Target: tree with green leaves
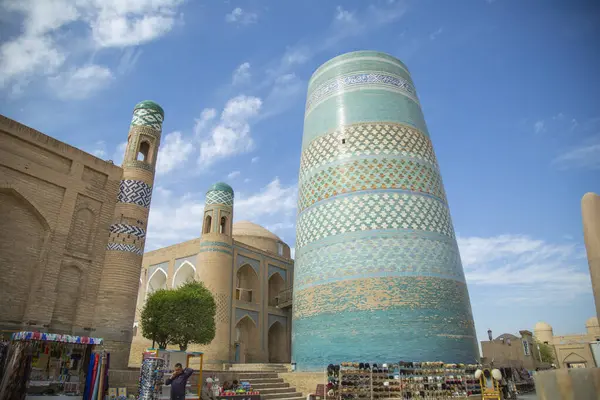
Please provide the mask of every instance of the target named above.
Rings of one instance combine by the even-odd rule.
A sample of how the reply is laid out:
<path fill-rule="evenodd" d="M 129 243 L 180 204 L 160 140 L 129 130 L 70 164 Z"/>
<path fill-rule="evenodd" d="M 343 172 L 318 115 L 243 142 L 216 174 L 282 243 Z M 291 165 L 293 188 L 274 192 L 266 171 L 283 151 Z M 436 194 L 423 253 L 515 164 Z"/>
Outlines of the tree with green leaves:
<path fill-rule="evenodd" d="M 549 345 L 538 341 L 537 345 L 539 348 L 538 358 L 542 359 L 539 361 L 550 364 L 554 363 L 555 359 L 554 352 L 552 346 Z"/>
<path fill-rule="evenodd" d="M 211 292 L 201 282 L 191 281 L 176 289 L 170 290 L 159 290 L 151 294 L 148 298 L 141 314 L 141 324 L 142 334 L 145 338 L 155 341 L 161 349 L 165 349 L 170 344 L 179 346 L 180 350 L 186 351 L 189 344 L 209 344 L 214 338 L 216 330 L 215 323 L 216 304 Z"/>

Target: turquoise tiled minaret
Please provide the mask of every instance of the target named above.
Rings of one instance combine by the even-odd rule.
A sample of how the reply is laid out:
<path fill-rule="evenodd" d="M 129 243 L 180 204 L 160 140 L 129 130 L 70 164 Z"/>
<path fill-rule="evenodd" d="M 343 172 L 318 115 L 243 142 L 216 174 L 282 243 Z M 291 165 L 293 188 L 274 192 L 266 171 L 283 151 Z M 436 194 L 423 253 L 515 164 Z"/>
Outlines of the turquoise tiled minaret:
<path fill-rule="evenodd" d="M 374 51 L 359 51 L 338 56 L 319 67 L 309 82 L 306 106 L 300 170 L 293 311 L 292 362 L 296 362 L 299 370 L 320 370 L 330 363 L 349 361 L 377 362 L 414 361 L 476 362 L 479 356 L 468 292 L 439 168 L 413 83 L 406 66 L 394 57 Z"/>

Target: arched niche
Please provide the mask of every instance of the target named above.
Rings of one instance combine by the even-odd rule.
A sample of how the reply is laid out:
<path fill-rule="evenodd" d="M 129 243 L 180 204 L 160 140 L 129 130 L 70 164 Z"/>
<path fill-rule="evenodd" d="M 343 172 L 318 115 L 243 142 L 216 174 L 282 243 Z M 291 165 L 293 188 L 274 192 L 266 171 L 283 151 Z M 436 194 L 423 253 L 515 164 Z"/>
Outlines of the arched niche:
<path fill-rule="evenodd" d="M 181 286 L 187 282 L 194 280 L 196 275 L 196 269 L 189 261 L 184 261 L 174 274 L 172 285 L 173 288 L 177 288 Z"/>
<path fill-rule="evenodd" d="M 80 296 L 82 288 L 82 279 L 83 273 L 82 269 L 79 265 L 71 263 L 61 266 L 56 288 L 56 298 L 51 323 L 54 330 L 61 331 L 70 332 L 75 322 L 78 306 L 80 302 Z"/>
<path fill-rule="evenodd" d="M 270 277 L 268 281 L 268 298 L 269 306 L 273 306 L 273 307 L 277 306 L 278 302 L 277 297 L 281 291 L 285 290 L 285 282 L 283 278 L 279 272 L 274 272 Z"/>
<path fill-rule="evenodd" d="M 207 234 L 211 232 L 212 222 L 212 216 L 210 215 L 206 215 L 204 220 L 203 233 L 205 233 Z"/>
<path fill-rule="evenodd" d="M 87 207 L 82 207 L 74 213 L 72 225 L 70 231 L 68 243 L 68 249 L 74 251 L 86 254 L 90 253 L 90 244 L 92 240 L 92 235 L 95 225 L 96 215 L 94 211 Z"/>
<path fill-rule="evenodd" d="M 275 321 L 270 327 L 268 331 L 268 349 L 269 363 L 285 363 L 289 362 L 288 345 L 287 341 L 286 328 L 281 322 Z"/>
<path fill-rule="evenodd" d="M 50 228 L 47 221 L 36 206 L 13 187 L 0 187 L 0 220 L 2 224 L 0 231 L 0 286 L 2 290 L 2 308 L 0 319 L 8 321 L 22 321 L 25 314 L 33 281 L 35 274 L 43 274 L 44 258 L 49 248 Z M 52 291 L 55 288 L 47 288 Z"/>
<path fill-rule="evenodd" d="M 236 299 L 242 301 L 252 303 L 256 303 L 260 301 L 259 292 L 260 294 L 259 278 L 256 272 L 252 266 L 248 264 L 244 264 L 237 270 L 236 277 Z"/>
<path fill-rule="evenodd" d="M 146 140 L 142 140 L 139 144 L 136 156 L 136 160 L 148 163 L 150 162 L 150 154 L 151 148 L 150 143 Z"/>
<path fill-rule="evenodd" d="M 146 297 L 147 297 L 156 291 L 163 289 L 167 289 L 167 273 L 161 268 L 157 268 L 148 280 L 146 291 Z"/>
<path fill-rule="evenodd" d="M 236 361 L 240 363 L 248 363 L 255 362 L 252 360 L 257 360 L 257 357 L 260 352 L 260 339 L 259 330 L 255 321 L 250 316 L 246 315 L 236 322 L 235 331 L 236 336 L 235 338 L 237 358 Z"/>

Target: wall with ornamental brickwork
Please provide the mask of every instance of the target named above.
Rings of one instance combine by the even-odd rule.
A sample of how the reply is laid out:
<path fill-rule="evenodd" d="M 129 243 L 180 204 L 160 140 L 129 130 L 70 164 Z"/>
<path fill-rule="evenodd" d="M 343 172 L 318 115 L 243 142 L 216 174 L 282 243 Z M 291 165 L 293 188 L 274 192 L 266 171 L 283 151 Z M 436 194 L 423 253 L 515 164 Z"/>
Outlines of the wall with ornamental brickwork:
<path fill-rule="evenodd" d="M 121 168 L 54 139 L 8 118 L 0 115 L 0 219 L 2 226 L 0 233 L 0 286 L 2 290 L 2 304 L 0 308 L 0 331 L 37 330 L 93 336 L 90 328 L 94 328 L 94 314 L 104 262 L 110 224 L 113 217 L 122 172 Z"/>

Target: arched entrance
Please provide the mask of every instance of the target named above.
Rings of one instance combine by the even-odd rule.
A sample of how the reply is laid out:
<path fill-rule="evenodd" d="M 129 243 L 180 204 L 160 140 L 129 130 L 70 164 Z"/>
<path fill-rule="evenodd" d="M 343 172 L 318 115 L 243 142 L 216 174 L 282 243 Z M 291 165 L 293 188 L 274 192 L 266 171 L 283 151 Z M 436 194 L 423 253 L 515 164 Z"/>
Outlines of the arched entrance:
<path fill-rule="evenodd" d="M 251 303 L 256 303 L 260 301 L 259 294 L 259 280 L 256 271 L 249 264 L 245 264 L 238 269 L 236 277 L 237 282 L 236 291 L 236 299 L 239 300 Z"/>
<path fill-rule="evenodd" d="M 2 306 L 1 319 L 6 321 L 21 322 L 25 313 L 32 283 L 33 273 L 43 275 L 44 271 L 39 270 L 40 259 L 49 231 L 49 227 L 46 221 L 36 208 L 31 203 L 15 190 L 0 188 L 0 219 L 3 227 L 0 231 L 0 285 L 2 292 Z M 44 288 L 48 291 L 53 288 Z"/>
<path fill-rule="evenodd" d="M 179 268 L 176 272 L 173 279 L 173 289 L 177 288 L 190 281 L 194 281 L 196 271 L 192 264 L 186 261 L 179 267 Z"/>
<path fill-rule="evenodd" d="M 270 327 L 268 333 L 268 341 L 269 363 L 286 363 L 289 361 L 287 341 L 286 332 L 286 328 L 279 321 L 275 321 Z"/>
<path fill-rule="evenodd" d="M 285 289 L 285 281 L 279 273 L 275 273 L 269 278 L 268 285 L 268 300 L 269 306 L 275 307 L 278 304 L 277 297 L 281 291 Z"/>
<path fill-rule="evenodd" d="M 163 289 L 167 289 L 167 274 L 163 270 L 159 268 L 152 274 L 148 282 L 146 293 L 146 298 L 153 293 L 158 290 Z"/>
<path fill-rule="evenodd" d="M 236 349 L 235 360 L 239 363 L 250 363 L 256 361 L 260 348 L 260 340 L 256 323 L 247 315 L 240 319 L 236 325 L 235 331 L 236 333 Z"/>

